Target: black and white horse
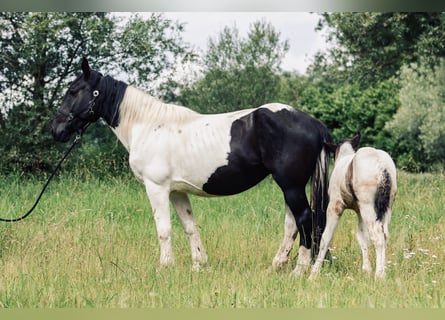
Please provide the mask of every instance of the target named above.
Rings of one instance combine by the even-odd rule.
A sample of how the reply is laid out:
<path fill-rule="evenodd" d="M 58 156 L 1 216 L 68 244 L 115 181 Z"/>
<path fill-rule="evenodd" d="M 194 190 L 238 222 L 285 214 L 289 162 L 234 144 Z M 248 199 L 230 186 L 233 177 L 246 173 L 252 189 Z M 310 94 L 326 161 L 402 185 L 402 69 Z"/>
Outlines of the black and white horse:
<path fill-rule="evenodd" d="M 389 238 L 388 226 L 391 218 L 393 204 L 397 193 L 397 176 L 396 167 L 391 157 L 385 151 L 369 147 L 364 147 L 354 151 L 360 140 L 359 134 L 353 138 L 344 140 L 337 145 L 333 144 L 327 144 L 331 151 L 335 153 L 335 165 L 331 176 L 329 188 L 329 203 L 327 211 L 327 223 L 321 239 L 319 254 L 313 267 L 310 278 L 314 279 L 318 274 L 340 218 L 345 209 L 353 209 L 358 214 L 358 226 L 357 239 L 362 251 L 362 270 L 370 274 L 372 270 L 368 255 L 369 238 L 373 242 L 376 253 L 376 278 L 383 278 L 385 274 L 386 249 Z"/>
<path fill-rule="evenodd" d="M 174 264 L 171 240 L 170 200 L 190 241 L 193 268 L 197 269 L 207 262 L 207 256 L 201 240 L 187 193 L 205 196 L 232 195 L 245 191 L 258 183 L 270 174 L 281 188 L 285 199 L 285 216 L 284 239 L 273 261 L 275 268 L 288 263 L 288 257 L 298 232 L 300 236 L 299 254 L 295 273 L 300 273 L 310 266 L 311 250 L 317 249 L 326 220 L 329 154 L 324 148 L 324 142 L 331 141 L 330 133 L 321 122 L 289 106 L 275 103 L 229 113 L 202 115 L 184 107 L 164 103 L 138 89 L 92 70 L 85 58 L 82 63 L 82 72 L 69 87 L 52 124 L 52 132 L 55 139 L 66 143 L 73 133 L 81 129 L 87 124 L 103 118 L 129 152 L 130 166 L 137 179 L 144 184 L 152 207 L 160 245 L 160 265 L 165 266 Z M 305 186 L 312 176 L 311 209 L 305 193 Z"/>

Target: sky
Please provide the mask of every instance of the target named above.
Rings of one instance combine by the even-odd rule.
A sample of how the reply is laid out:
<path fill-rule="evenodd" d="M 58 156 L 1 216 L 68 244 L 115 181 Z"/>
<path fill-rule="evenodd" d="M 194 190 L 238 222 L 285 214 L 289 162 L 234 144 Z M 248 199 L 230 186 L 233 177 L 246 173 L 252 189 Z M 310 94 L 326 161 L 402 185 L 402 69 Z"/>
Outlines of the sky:
<path fill-rule="evenodd" d="M 250 26 L 254 22 L 263 19 L 272 24 L 276 31 L 280 32 L 282 40 L 288 40 L 290 48 L 283 60 L 282 65 L 282 69 L 288 71 L 295 71 L 304 74 L 315 53 L 320 50 L 326 50 L 327 47 L 326 38 L 320 31 L 316 32 L 315 29 L 320 17 L 317 13 L 297 12 L 164 12 L 165 17 L 174 20 L 185 23 L 185 30 L 183 34 L 183 40 L 203 51 L 206 51 L 209 38 L 216 38 L 226 25 L 230 27 L 236 26 L 239 31 L 241 37 L 246 36 Z"/>

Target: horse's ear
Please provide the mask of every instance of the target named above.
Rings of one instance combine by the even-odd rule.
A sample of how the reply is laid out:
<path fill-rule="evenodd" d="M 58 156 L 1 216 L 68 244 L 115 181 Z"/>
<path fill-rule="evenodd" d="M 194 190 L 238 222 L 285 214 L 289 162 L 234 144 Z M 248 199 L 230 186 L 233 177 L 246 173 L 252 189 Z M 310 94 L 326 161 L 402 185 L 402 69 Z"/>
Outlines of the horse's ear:
<path fill-rule="evenodd" d="M 91 70 L 87 59 L 84 57 L 82 61 L 81 67 L 84 75 L 85 80 L 88 80 L 90 78 Z"/>
<path fill-rule="evenodd" d="M 323 143 L 330 152 L 335 153 L 337 149 L 338 145 L 330 142 L 323 142 Z"/>
<path fill-rule="evenodd" d="M 354 149 L 359 145 L 361 137 L 361 136 L 359 132 L 351 139 L 351 144 Z"/>

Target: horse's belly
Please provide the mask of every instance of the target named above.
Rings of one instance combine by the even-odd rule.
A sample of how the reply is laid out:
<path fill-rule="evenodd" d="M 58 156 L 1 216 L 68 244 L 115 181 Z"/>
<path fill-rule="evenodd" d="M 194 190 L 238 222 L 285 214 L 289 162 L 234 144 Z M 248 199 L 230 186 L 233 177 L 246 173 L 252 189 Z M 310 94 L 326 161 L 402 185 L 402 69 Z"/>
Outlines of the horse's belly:
<path fill-rule="evenodd" d="M 229 165 L 218 168 L 209 178 L 203 186 L 203 190 L 207 193 L 213 195 L 232 195 L 240 193 L 249 189 L 257 184 L 265 178 L 269 173 L 262 165 L 246 167 L 232 167 Z"/>
<path fill-rule="evenodd" d="M 175 191 L 180 192 L 197 195 L 200 196 L 209 197 L 214 195 L 212 195 L 207 193 L 202 189 L 202 185 L 201 187 L 192 183 L 188 181 L 182 180 L 176 180 L 171 182 L 171 191 Z"/>

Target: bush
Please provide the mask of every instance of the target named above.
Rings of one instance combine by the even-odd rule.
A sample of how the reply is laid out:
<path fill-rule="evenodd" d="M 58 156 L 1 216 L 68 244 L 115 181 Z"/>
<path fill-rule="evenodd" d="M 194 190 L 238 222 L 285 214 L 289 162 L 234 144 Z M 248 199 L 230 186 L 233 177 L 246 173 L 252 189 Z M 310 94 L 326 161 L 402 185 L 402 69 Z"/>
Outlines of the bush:
<path fill-rule="evenodd" d="M 394 147 L 401 166 L 405 169 L 413 171 L 421 171 L 428 170 L 431 166 L 443 165 L 445 157 L 445 128 L 443 124 L 445 123 L 445 66 L 443 62 L 433 71 L 421 67 L 413 66 L 403 69 L 401 77 L 401 82 L 400 99 L 401 105 L 391 121 L 386 125 L 386 129 L 390 132 L 394 142 Z"/>

